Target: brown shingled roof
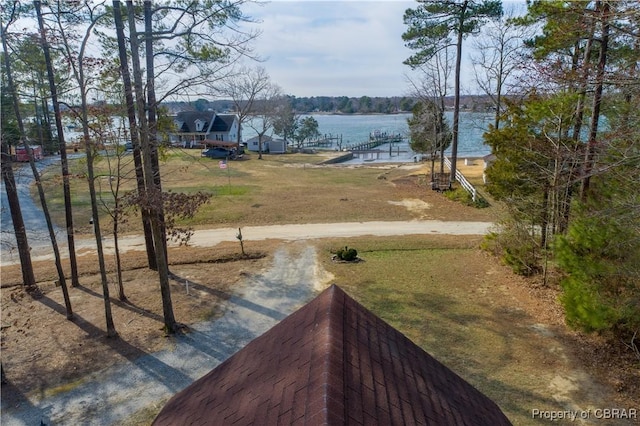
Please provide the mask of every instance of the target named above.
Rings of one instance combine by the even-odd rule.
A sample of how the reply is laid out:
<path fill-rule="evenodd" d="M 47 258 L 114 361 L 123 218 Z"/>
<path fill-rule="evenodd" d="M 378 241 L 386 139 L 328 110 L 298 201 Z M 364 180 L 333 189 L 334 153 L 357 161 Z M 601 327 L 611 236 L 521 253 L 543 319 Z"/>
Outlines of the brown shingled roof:
<path fill-rule="evenodd" d="M 337 286 L 331 286 L 310 302 L 172 398 L 155 419 L 153 425 L 291 425 L 296 424 L 319 425 L 507 425 L 511 424 L 495 403 L 401 334 L 351 298 Z"/>

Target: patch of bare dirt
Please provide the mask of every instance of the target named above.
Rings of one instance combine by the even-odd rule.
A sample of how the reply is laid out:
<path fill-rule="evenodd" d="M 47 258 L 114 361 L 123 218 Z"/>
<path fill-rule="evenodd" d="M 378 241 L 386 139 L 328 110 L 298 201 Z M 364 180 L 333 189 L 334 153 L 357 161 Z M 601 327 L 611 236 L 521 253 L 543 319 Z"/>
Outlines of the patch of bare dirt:
<path fill-rule="evenodd" d="M 125 362 L 168 347 L 173 341 L 165 335 L 157 273 L 145 267 L 146 256 L 144 252 L 129 252 L 126 256 L 123 278 L 126 301 L 118 300 L 116 285 L 113 281 L 109 283 L 111 307 L 118 338 L 107 338 L 102 287 L 95 256 L 79 256 L 80 278 L 81 286 L 69 289 L 73 315 L 73 320 L 67 320 L 61 288 L 55 286 L 55 270 L 51 262 L 39 262 L 34 265 L 36 276 L 39 280 L 40 297 L 34 299 L 20 285 L 20 266 L 2 267 L 1 307 L 2 311 L 2 364 L 8 383 L 2 387 L 2 402 L 11 406 L 23 403 L 25 394 L 44 396 L 60 385 L 78 380 L 89 374 L 120 362 Z M 182 248 L 172 250 L 170 256 L 172 275 L 171 286 L 174 314 L 178 322 L 188 325 L 215 318 L 219 313 L 217 309 L 221 302 L 230 297 L 232 288 L 249 273 L 263 269 L 270 259 L 266 253 L 272 252 L 273 242 L 252 243 L 252 249 L 244 256 L 240 255 L 238 244 L 221 244 L 217 247 L 204 249 Z"/>
<path fill-rule="evenodd" d="M 403 206 L 409 211 L 417 215 L 421 219 L 427 217 L 427 211 L 433 207 L 430 204 L 420 199 L 405 199 L 401 201 L 389 201 L 390 204 L 395 205 Z"/>
<path fill-rule="evenodd" d="M 391 182 L 395 188 L 395 193 L 401 194 L 403 200 L 420 200 L 431 207 L 428 210 L 420 209 L 418 214 L 421 219 L 428 219 L 448 221 L 479 221 L 494 222 L 498 214 L 496 206 L 491 206 L 487 208 L 479 208 L 463 205 L 455 201 L 449 199 L 440 193 L 429 189 L 426 175 L 421 174 L 403 175 L 395 177 L 390 171 L 388 175 L 381 175 Z M 413 205 L 418 205 L 414 201 Z"/>
<path fill-rule="evenodd" d="M 628 348 L 620 341 L 610 337 L 583 333 L 570 329 L 565 323 L 563 309 L 559 302 L 560 288 L 555 284 L 544 285 L 539 278 L 525 278 L 511 274 L 510 282 L 503 284 L 508 290 L 508 294 L 516 300 L 536 322 L 531 328 L 543 338 L 560 343 L 551 346 L 550 353 L 551 357 L 543 362 L 561 362 L 575 367 L 571 371 L 553 378 L 550 383 L 551 396 L 560 403 L 565 404 L 568 410 L 577 409 L 568 396 L 578 388 L 580 393 L 592 392 L 597 394 L 599 385 L 617 403 L 617 407 L 596 407 L 600 408 L 634 408 L 640 411 L 638 404 L 640 400 L 640 362 Z M 496 268 L 509 269 L 503 265 L 496 265 Z"/>

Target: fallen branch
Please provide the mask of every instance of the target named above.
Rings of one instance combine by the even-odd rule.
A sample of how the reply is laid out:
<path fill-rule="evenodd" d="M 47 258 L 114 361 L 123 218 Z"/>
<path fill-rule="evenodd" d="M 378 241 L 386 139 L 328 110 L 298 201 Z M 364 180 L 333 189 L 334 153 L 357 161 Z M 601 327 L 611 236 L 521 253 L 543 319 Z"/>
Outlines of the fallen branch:
<path fill-rule="evenodd" d="M 631 350 L 640 361 L 640 350 L 636 344 L 635 345 L 635 340 L 637 336 L 638 331 L 636 330 L 633 335 L 629 344 L 628 345 L 625 341 L 621 340 L 623 344 Z"/>

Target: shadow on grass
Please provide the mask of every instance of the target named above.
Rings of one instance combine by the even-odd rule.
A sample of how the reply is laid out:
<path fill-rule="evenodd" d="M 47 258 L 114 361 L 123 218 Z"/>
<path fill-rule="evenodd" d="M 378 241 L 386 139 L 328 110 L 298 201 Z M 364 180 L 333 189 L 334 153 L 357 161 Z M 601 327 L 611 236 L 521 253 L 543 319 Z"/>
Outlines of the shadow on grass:
<path fill-rule="evenodd" d="M 172 274 L 172 278 L 182 284 L 188 283 L 189 287 L 196 290 L 208 293 L 223 300 L 225 300 L 233 304 L 272 318 L 278 321 L 285 319 L 286 315 L 276 310 L 257 304 L 246 299 L 232 294 L 215 289 L 210 288 L 201 284 L 179 276 L 175 274 Z"/>
<path fill-rule="evenodd" d="M 83 373 L 83 366 L 78 364 L 78 377 L 66 377 L 61 382 L 42 389 L 38 402 L 30 402 L 29 398 L 11 385 L 3 386 L 3 414 L 7 415 L 6 421 L 12 424 L 50 424 L 52 418 L 54 422 L 68 421 L 79 416 L 86 420 L 92 418 L 92 412 L 98 413 L 106 424 L 114 424 L 118 419 L 121 402 L 111 402 L 118 401 L 118 389 L 128 390 L 142 384 L 156 383 L 164 389 L 173 394 L 181 390 L 193 381 L 188 375 L 168 364 L 154 354 L 150 354 L 134 346 L 120 338 L 108 338 L 105 331 L 76 313 L 71 322 L 86 334 L 97 354 L 102 353 L 101 345 L 107 350 L 118 354 L 129 362 L 111 367 L 107 363 L 102 367 L 110 369 L 88 374 Z M 37 301 L 61 315 L 66 315 L 65 307 L 50 298 L 44 296 Z M 8 402 L 13 401 L 11 405 L 14 409 L 5 413 L 5 391 L 9 392 Z M 101 364 L 102 359 L 87 359 L 82 361 L 94 367 Z M 32 376 L 52 374 L 53 370 L 47 371 L 31 370 Z M 140 398 L 146 398 L 141 393 Z"/>
<path fill-rule="evenodd" d="M 110 302 L 117 306 L 121 308 L 135 313 L 154 320 L 160 322 L 162 325 L 164 322 L 164 318 L 160 315 L 154 313 L 142 308 L 137 307 L 136 305 L 129 301 L 122 301 L 116 298 L 110 297 Z M 81 285 L 74 288 L 84 292 L 90 295 L 98 298 L 103 300 L 103 295 L 91 289 Z"/>
<path fill-rule="evenodd" d="M 508 310 L 501 306 L 491 306 L 477 299 L 461 297 L 461 292 L 451 289 L 451 294 L 443 294 L 441 289 L 419 291 L 380 286 L 370 280 L 362 283 L 358 291 L 365 291 L 368 308 L 403 333 L 441 362 L 454 371 L 497 403 L 509 418 L 516 423 L 535 423 L 531 416 L 532 409 L 563 410 L 564 406 L 553 398 L 552 394 L 539 387 L 548 385 L 540 381 L 546 370 L 540 369 L 540 377 L 535 376 L 532 369 L 530 356 L 544 356 L 544 348 L 539 347 L 531 338 L 531 331 L 521 325 L 536 322 L 522 310 Z"/>

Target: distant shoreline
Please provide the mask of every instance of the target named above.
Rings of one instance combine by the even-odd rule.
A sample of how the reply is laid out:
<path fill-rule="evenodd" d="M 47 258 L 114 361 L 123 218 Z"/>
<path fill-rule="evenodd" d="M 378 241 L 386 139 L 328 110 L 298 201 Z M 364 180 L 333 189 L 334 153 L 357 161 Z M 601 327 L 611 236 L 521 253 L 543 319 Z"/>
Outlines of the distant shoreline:
<path fill-rule="evenodd" d="M 316 111 L 314 112 L 304 112 L 299 115 L 324 115 L 347 116 L 373 116 L 396 115 L 408 115 L 412 114 L 412 111 L 384 112 L 369 112 L 365 113 L 361 112 L 348 113 L 336 111 Z M 488 111 L 476 111 L 469 109 L 461 109 L 460 112 L 463 113 L 488 114 L 494 114 L 494 112 Z M 445 112 L 449 112 L 454 111 L 451 109 L 446 107 Z"/>
<path fill-rule="evenodd" d="M 299 113 L 302 115 L 325 115 L 348 116 L 373 116 L 394 115 L 411 114 L 411 111 L 387 112 L 379 113 L 381 112 L 376 112 L 362 113 L 360 112 L 352 113 L 336 112 L 320 111 L 315 112 L 311 112 Z"/>

